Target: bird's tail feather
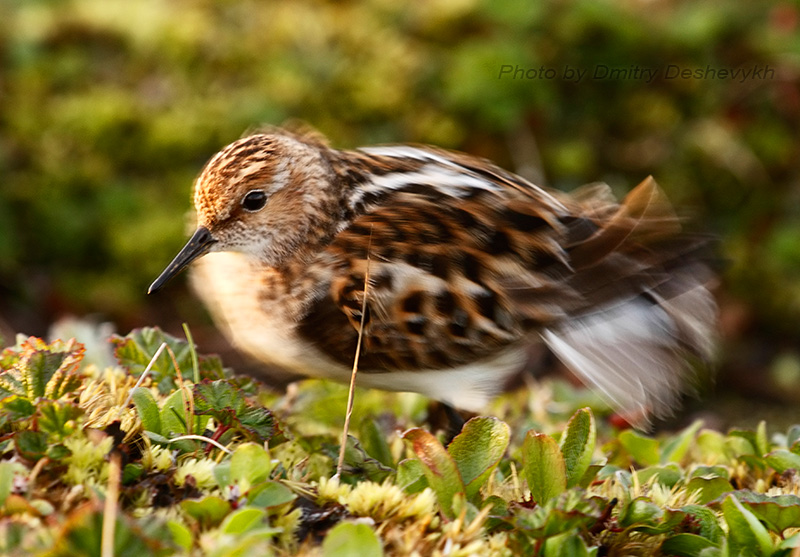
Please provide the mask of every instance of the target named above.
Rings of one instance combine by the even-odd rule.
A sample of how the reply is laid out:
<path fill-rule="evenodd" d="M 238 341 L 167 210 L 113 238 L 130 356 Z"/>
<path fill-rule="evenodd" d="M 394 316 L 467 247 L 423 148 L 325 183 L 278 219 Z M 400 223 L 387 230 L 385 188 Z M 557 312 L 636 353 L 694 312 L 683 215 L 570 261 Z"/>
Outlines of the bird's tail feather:
<path fill-rule="evenodd" d="M 682 233 L 679 219 L 651 177 L 630 193 L 615 212 L 593 236 L 580 242 L 570 252 L 572 265 L 585 271 L 568 278 L 569 284 L 588 305 L 577 308 L 572 317 L 546 329 L 542 335 L 549 348 L 576 374 L 598 389 L 616 407 L 630 417 L 671 414 L 692 373 L 692 364 L 712 360 L 716 335 L 716 305 L 708 286 L 712 279 L 708 238 Z"/>
<path fill-rule="evenodd" d="M 693 360 L 707 362 L 712 359 L 714 350 L 714 323 L 716 319 L 716 306 L 710 293 L 705 286 L 699 285 L 671 299 L 658 299 L 651 296 L 641 296 L 619 305 L 578 318 L 556 328 L 543 330 L 542 337 L 554 354 L 577 375 L 600 391 L 608 401 L 635 425 L 643 425 L 650 415 L 663 416 L 674 412 L 678 396 L 691 382 Z"/>

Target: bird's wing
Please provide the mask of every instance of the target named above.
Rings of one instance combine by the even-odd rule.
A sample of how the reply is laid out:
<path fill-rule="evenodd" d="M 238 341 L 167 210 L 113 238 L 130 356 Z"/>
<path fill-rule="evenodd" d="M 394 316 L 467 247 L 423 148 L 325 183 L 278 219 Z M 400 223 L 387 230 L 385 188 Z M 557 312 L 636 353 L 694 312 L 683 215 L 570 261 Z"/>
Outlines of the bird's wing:
<path fill-rule="evenodd" d="M 490 165 L 466 157 L 408 147 L 372 149 L 369 158 L 394 156 L 406 162 L 403 172 L 391 172 L 392 161 L 384 164 L 384 171 L 362 186 L 358 216 L 332 240 L 325 253 L 333 272 L 328 292 L 316 299 L 299 329 L 321 349 L 343 363 L 352 361 L 361 321 L 366 279 L 369 274 L 361 370 L 443 369 L 486 358 L 535 330 L 562 361 L 623 409 L 666 412 L 685 381 L 685 356 L 709 357 L 715 306 L 705 284 L 709 276 L 698 256 L 705 242 L 681 234 L 680 222 L 651 178 L 630 193 L 622 204 L 615 203 L 604 186 L 585 188 L 572 197 L 547 192 Z"/>
<path fill-rule="evenodd" d="M 468 196 L 458 197 L 424 184 L 414 183 L 411 189 L 397 188 L 340 232 L 324 251 L 330 267 L 334 268 L 328 291 L 314 302 L 299 329 L 321 349 L 341 361 L 352 361 L 361 321 L 366 279 L 369 274 L 361 361 L 364 369 L 446 369 L 490 357 L 503 347 L 521 339 L 534 321 L 551 322 L 562 317 L 563 296 L 551 286 L 560 279 L 538 274 L 530 268 L 565 266 L 560 260 L 564 253 L 555 237 L 561 234 L 556 217 L 522 198 L 505 198 L 485 189 Z M 538 281 L 541 305 L 526 314 L 516 310 L 501 281 L 523 273 Z"/>
<path fill-rule="evenodd" d="M 609 218 L 595 220 L 598 230 L 566 247 L 574 273 L 565 279 L 565 285 L 585 302 L 568 319 L 544 329 L 541 336 L 554 353 L 579 376 L 594 386 L 633 421 L 640 423 L 651 414 L 664 415 L 672 412 L 678 395 L 686 388 L 692 370 L 691 359 L 708 362 L 712 357 L 715 335 L 716 305 L 707 285 L 710 279 L 708 239 L 683 233 L 679 221 L 653 180 L 649 178 L 632 191 Z M 521 288 L 517 291 L 520 299 L 536 295 Z"/>

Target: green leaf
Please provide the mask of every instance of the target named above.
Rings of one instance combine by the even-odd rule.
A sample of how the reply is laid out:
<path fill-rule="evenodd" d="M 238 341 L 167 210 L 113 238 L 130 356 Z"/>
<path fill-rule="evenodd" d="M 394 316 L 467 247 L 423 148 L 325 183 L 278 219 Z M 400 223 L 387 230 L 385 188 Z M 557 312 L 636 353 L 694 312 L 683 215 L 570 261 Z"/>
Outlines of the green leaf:
<path fill-rule="evenodd" d="M 272 468 L 271 460 L 267 451 L 262 447 L 253 443 L 245 443 L 238 446 L 231 456 L 230 473 L 231 482 L 238 485 L 244 494 L 252 486 L 268 479 Z"/>
<path fill-rule="evenodd" d="M 133 482 L 141 478 L 145 471 L 144 467 L 141 463 L 136 462 L 136 463 L 127 463 L 123 469 L 122 480 L 123 485 L 129 485 Z"/>
<path fill-rule="evenodd" d="M 549 557 L 588 557 L 589 553 L 587 548 L 583 540 L 578 534 L 578 532 L 567 532 L 547 538 L 544 543 L 542 555 Z"/>
<path fill-rule="evenodd" d="M 47 453 L 47 457 L 52 461 L 60 461 L 72 454 L 68 448 L 62 444 L 51 444 L 48 448 Z"/>
<path fill-rule="evenodd" d="M 195 414 L 213 417 L 218 424 L 231 428 L 254 441 L 269 441 L 276 432 L 276 427 L 274 417 L 268 409 L 248 403 L 244 392 L 227 380 L 205 381 L 194 386 Z"/>
<path fill-rule="evenodd" d="M 359 438 L 367 454 L 388 468 L 394 468 L 395 464 L 387 441 L 387 437 L 379 428 L 375 420 L 367 418 L 363 420 L 360 425 L 359 432 Z"/>
<path fill-rule="evenodd" d="M 619 519 L 620 526 L 624 528 L 640 525 L 656 526 L 664 515 L 663 509 L 645 497 L 641 496 L 629 502 L 625 507 Z"/>
<path fill-rule="evenodd" d="M 119 364 L 127 368 L 135 375 L 141 374 L 150 363 L 162 344 L 166 342 L 173 353 L 179 368 L 183 371 L 190 369 L 191 363 L 191 356 L 187 342 L 165 333 L 156 327 L 145 327 L 132 331 L 124 337 L 116 335 L 112 336 L 111 341 L 115 348 L 114 354 Z M 174 377 L 176 370 L 172 358 L 167 350 L 163 350 L 151 367 L 151 373 L 156 383 L 165 377 Z M 176 387 L 175 382 L 170 382 L 170 389 Z"/>
<path fill-rule="evenodd" d="M 632 476 L 631 472 L 614 465 L 605 465 L 600 468 L 596 475 L 598 481 L 613 480 L 620 484 L 621 487 L 626 490 L 630 489 L 632 482 Z"/>
<path fill-rule="evenodd" d="M 0 352 L 0 370 L 8 370 L 15 366 L 21 357 L 22 345 L 26 339 L 25 335 L 17 334 L 17 345 L 8 347 L 1 351 Z M 9 339 L 0 338 L 0 341 L 5 341 Z"/>
<path fill-rule="evenodd" d="M 491 508 L 490 515 L 494 515 L 495 517 L 506 516 L 509 512 L 509 501 L 497 495 L 491 495 L 482 502 L 484 507 L 488 506 Z"/>
<path fill-rule="evenodd" d="M 735 490 L 727 479 L 720 477 L 707 478 L 701 477 L 694 477 L 686 485 L 687 492 L 692 493 L 697 492 L 697 503 L 705 504 L 718 498 L 722 495 Z"/>
<path fill-rule="evenodd" d="M 36 396 L 56 400 L 77 389 L 81 384 L 83 376 L 77 372 L 85 353 L 85 347 L 74 339 L 65 342 L 57 340 L 46 346 L 39 345 L 37 354 L 42 360 L 42 367 L 36 369 L 35 379 L 37 383 Z M 52 367 L 58 360 L 58 367 L 52 371 Z M 42 390 L 40 381 L 45 383 Z M 24 356 L 20 363 L 24 362 Z"/>
<path fill-rule="evenodd" d="M 36 411 L 36 406 L 28 399 L 19 395 L 14 395 L 4 398 L 0 404 L 0 408 L 7 419 L 12 422 L 17 422 L 28 419 L 34 415 Z"/>
<path fill-rule="evenodd" d="M 697 452 L 697 461 L 704 462 L 712 461 L 717 462 L 725 461 L 733 455 L 728 442 L 729 438 L 718 431 L 707 429 L 703 429 L 698 433 L 695 444 Z"/>
<path fill-rule="evenodd" d="M 680 468 L 674 464 L 670 464 L 665 466 L 652 466 L 639 470 L 635 472 L 640 482 L 644 484 L 652 479 L 657 483 L 670 488 L 674 487 L 677 483 L 683 479 L 683 474 Z"/>
<path fill-rule="evenodd" d="M 660 460 L 662 463 L 673 462 L 678 463 L 683 459 L 687 452 L 698 431 L 703 424 L 702 420 L 697 420 L 678 434 L 674 436 L 664 444 Z"/>
<path fill-rule="evenodd" d="M 191 530 L 184 524 L 175 520 L 168 520 L 167 526 L 171 533 L 174 541 L 181 549 L 188 553 L 191 549 L 193 544 L 193 540 Z"/>
<path fill-rule="evenodd" d="M 161 434 L 169 438 L 182 435 L 189 433 L 187 427 L 186 400 L 182 389 L 178 389 L 171 394 L 164 402 L 160 411 Z"/>
<path fill-rule="evenodd" d="M 533 538 L 546 538 L 567 532 L 571 532 L 577 528 L 587 528 L 591 525 L 596 523 L 601 513 L 597 498 L 588 499 L 585 493 L 574 488 L 550 500 L 533 508 L 517 507 L 511 521 L 516 528 Z M 602 505 L 607 508 L 608 503 L 603 500 Z"/>
<path fill-rule="evenodd" d="M 728 435 L 732 442 L 736 438 L 739 438 L 748 442 L 745 444 L 739 443 L 737 447 L 738 451 L 737 455 L 746 454 L 761 456 L 765 453 L 760 453 L 758 447 L 759 443 L 755 432 L 748 430 L 731 430 Z"/>
<path fill-rule="evenodd" d="M 746 490 L 740 490 L 734 493 L 738 500 L 773 531 L 781 535 L 788 528 L 800 528 L 800 497 L 792 494 L 786 494 L 771 496 Z"/>
<path fill-rule="evenodd" d="M 632 523 L 634 530 L 652 536 L 671 533 L 681 529 L 682 525 L 686 523 L 688 513 L 681 509 L 663 508 L 659 507 L 663 514 L 659 516 L 647 517 L 648 510 L 643 505 L 635 509 L 635 513 L 639 513 L 640 521 Z M 632 513 L 631 518 L 635 517 Z"/>
<path fill-rule="evenodd" d="M 447 450 L 455 462 L 465 486 L 465 493 L 468 500 L 472 501 L 478 494 L 480 489 L 497 466 L 508 447 L 510 436 L 508 425 L 496 418 L 490 417 L 477 417 L 469 420 L 464 426 L 461 432 L 451 442 Z"/>
<path fill-rule="evenodd" d="M 739 462 L 745 466 L 753 470 L 753 471 L 762 472 L 766 471 L 767 467 L 766 461 L 763 456 L 759 456 L 752 454 L 746 454 L 738 457 Z"/>
<path fill-rule="evenodd" d="M 523 460 L 523 471 L 533 498 L 540 505 L 553 499 L 566 490 L 567 480 L 564 456 L 554 439 L 545 434 L 529 431 L 524 439 L 522 452 Z"/>
<path fill-rule="evenodd" d="M 53 548 L 46 552 L 49 556 L 101 556 L 104 514 L 88 504 L 70 512 L 69 520 L 65 523 Z M 113 533 L 114 545 L 111 552 L 115 557 L 138 557 L 144 555 L 170 555 L 172 537 L 168 528 L 157 522 L 152 522 L 145 532 L 140 523 L 136 523 L 125 515 L 120 515 L 116 522 Z"/>
<path fill-rule="evenodd" d="M 617 436 L 620 443 L 634 461 L 644 466 L 652 466 L 660 463 L 659 448 L 659 442 L 652 438 L 641 435 L 633 430 L 624 430 Z"/>
<path fill-rule="evenodd" d="M 724 517 L 729 527 L 729 538 L 732 550 L 737 553 L 742 547 L 752 551 L 758 555 L 766 557 L 772 554 L 772 541 L 767 530 L 754 514 L 743 506 L 735 496 L 731 494 L 724 499 L 721 505 Z"/>
<path fill-rule="evenodd" d="M 74 403 L 61 400 L 55 401 L 41 401 L 37 409 L 39 429 L 44 432 L 54 437 L 58 440 L 62 440 L 73 433 L 76 427 L 75 421 L 84 412 Z"/>
<path fill-rule="evenodd" d="M 0 399 L 4 399 L 10 396 L 16 396 L 28 400 L 28 393 L 25 385 L 22 381 L 22 376 L 19 370 L 15 367 L 2 370 L 0 373 Z"/>
<path fill-rule="evenodd" d="M 344 464 L 342 472 L 342 481 L 349 483 L 357 483 L 365 478 L 379 483 L 386 479 L 393 471 L 391 468 L 385 466 L 375 459 L 368 455 L 361 445 L 358 439 L 348 434 L 344 458 Z M 338 449 L 335 456 L 338 457 Z"/>
<path fill-rule="evenodd" d="M 665 540 L 662 545 L 660 553 L 663 555 L 673 555 L 679 557 L 698 557 L 702 551 L 708 548 L 719 547 L 711 541 L 699 535 L 687 533 L 680 533 Z"/>
<path fill-rule="evenodd" d="M 456 518 L 456 497 L 465 498 L 465 487 L 455 462 L 450 455 L 436 438 L 428 432 L 418 428 L 413 428 L 403 433 L 403 438 L 410 443 L 413 451 L 422 463 L 424 473 L 429 485 L 436 495 L 443 514 L 449 518 Z"/>
<path fill-rule="evenodd" d="M 260 441 L 268 441 L 272 439 L 276 432 L 276 426 L 274 417 L 272 413 L 269 409 L 254 405 L 248 405 L 237 415 L 239 421 L 237 429 L 243 433 L 249 434 L 250 437 Z"/>
<path fill-rule="evenodd" d="M 224 488 L 234 484 L 231 474 L 231 461 L 228 459 L 216 465 L 213 470 L 213 474 L 218 486 Z"/>
<path fill-rule="evenodd" d="M 219 380 L 217 381 L 207 381 L 194 385 L 194 394 L 197 413 L 207 413 L 213 416 L 215 420 L 226 425 L 232 425 L 234 417 L 246 408 L 245 395 L 236 387 L 227 381 Z"/>
<path fill-rule="evenodd" d="M 578 484 L 579 487 L 586 489 L 594 482 L 597 477 L 599 472 L 603 469 L 604 465 L 598 464 L 593 464 L 589 466 Z"/>
<path fill-rule="evenodd" d="M 800 472 L 800 455 L 784 449 L 778 449 L 767 454 L 765 458 L 767 464 L 779 473 L 783 473 L 788 470 L 793 469 Z"/>
<path fill-rule="evenodd" d="M 14 438 L 16 447 L 20 455 L 24 458 L 31 461 L 36 461 L 45 456 L 48 446 L 48 442 L 47 435 L 43 432 L 27 430 L 17 432 Z"/>
<path fill-rule="evenodd" d="M 681 510 L 691 516 L 699 527 L 699 535 L 713 542 L 716 546 L 724 542 L 724 531 L 720 525 L 717 514 L 706 506 L 702 505 L 686 505 Z"/>
<path fill-rule="evenodd" d="M 564 456 L 567 480 L 566 488 L 570 488 L 578 484 L 589 467 L 594 451 L 596 439 L 596 432 L 594 418 L 589 408 L 584 408 L 575 412 L 569 421 L 560 441 L 560 449 Z"/>
<path fill-rule="evenodd" d="M 13 367 L 0 372 L 0 390 L 28 399 L 31 403 L 40 398 L 59 399 L 77 389 L 81 384 L 83 375 L 77 371 L 84 354 L 85 347 L 73 339 L 66 342 L 57 340 L 49 344 L 36 337 L 31 337 L 21 343 L 19 359 Z"/>
<path fill-rule="evenodd" d="M 265 508 L 276 507 L 295 500 L 298 496 L 283 484 L 277 481 L 266 481 L 251 488 L 247 494 L 248 505 Z"/>
<path fill-rule="evenodd" d="M 169 335 L 156 328 L 145 327 L 133 331 L 124 337 L 115 335 L 110 339 L 115 348 L 114 353 L 120 365 L 127 368 L 134 374 L 141 374 L 150 362 L 162 343 L 166 342 L 173 353 L 182 377 L 188 380 L 194 380 L 192 346 L 185 340 Z M 177 384 L 174 379 L 177 373 L 172 357 L 165 349 L 151 367 L 152 380 L 158 385 L 159 392 L 165 394 L 177 388 Z M 221 379 L 225 377 L 225 371 L 218 357 L 212 356 L 199 356 L 198 362 L 201 379 Z"/>
<path fill-rule="evenodd" d="M 15 466 L 12 462 L 6 461 L 2 461 L 0 464 L 0 508 L 4 505 L 6 499 L 11 493 L 13 483 Z"/>
<path fill-rule="evenodd" d="M 728 468 L 724 466 L 714 465 L 715 466 L 699 465 L 693 468 L 690 474 L 690 478 L 701 477 L 708 479 L 719 477 L 727 480 L 730 476 Z"/>
<path fill-rule="evenodd" d="M 141 387 L 137 387 L 133 392 L 131 396 L 144 429 L 151 432 L 161 434 L 162 430 L 160 412 L 155 398 L 149 389 Z"/>
<path fill-rule="evenodd" d="M 220 526 L 220 531 L 226 534 L 232 534 L 239 535 L 263 525 L 266 517 L 266 510 L 255 508 L 241 508 L 227 515 Z"/>
<path fill-rule="evenodd" d="M 418 493 L 428 486 L 427 478 L 425 477 L 424 466 L 420 460 L 414 459 L 406 459 L 398 463 L 397 474 L 395 483 L 408 494 Z"/>
<path fill-rule="evenodd" d="M 230 503 L 216 496 L 207 496 L 199 500 L 185 500 L 180 503 L 180 506 L 187 515 L 199 523 L 202 528 L 206 529 L 218 526 L 229 513 L 231 509 Z"/>
<path fill-rule="evenodd" d="M 725 437 L 725 453 L 731 462 L 747 456 L 753 456 L 755 451 L 754 447 L 750 441 L 742 437 L 736 436 L 731 433 Z"/>
<path fill-rule="evenodd" d="M 380 540 L 370 527 L 362 523 L 340 522 L 329 531 L 322 544 L 322 557 L 383 557 L 383 550 Z"/>

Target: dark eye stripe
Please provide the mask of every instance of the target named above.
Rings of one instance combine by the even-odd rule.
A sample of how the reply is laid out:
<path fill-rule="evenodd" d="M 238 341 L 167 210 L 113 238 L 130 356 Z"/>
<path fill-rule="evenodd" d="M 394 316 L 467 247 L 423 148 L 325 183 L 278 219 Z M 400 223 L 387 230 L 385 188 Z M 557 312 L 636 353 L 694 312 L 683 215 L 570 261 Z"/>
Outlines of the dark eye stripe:
<path fill-rule="evenodd" d="M 260 190 L 253 190 L 246 194 L 242 201 L 243 208 L 248 211 L 257 211 L 261 209 L 265 206 L 267 198 L 266 194 Z"/>

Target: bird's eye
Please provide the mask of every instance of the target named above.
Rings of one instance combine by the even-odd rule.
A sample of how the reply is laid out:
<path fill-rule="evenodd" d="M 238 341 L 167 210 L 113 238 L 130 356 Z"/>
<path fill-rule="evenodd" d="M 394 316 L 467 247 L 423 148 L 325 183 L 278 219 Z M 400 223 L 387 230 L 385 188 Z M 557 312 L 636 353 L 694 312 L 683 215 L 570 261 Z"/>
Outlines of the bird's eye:
<path fill-rule="evenodd" d="M 245 210 L 253 212 L 261 209 L 265 206 L 267 198 L 266 194 L 260 190 L 253 190 L 246 194 L 242 201 L 242 205 Z"/>

